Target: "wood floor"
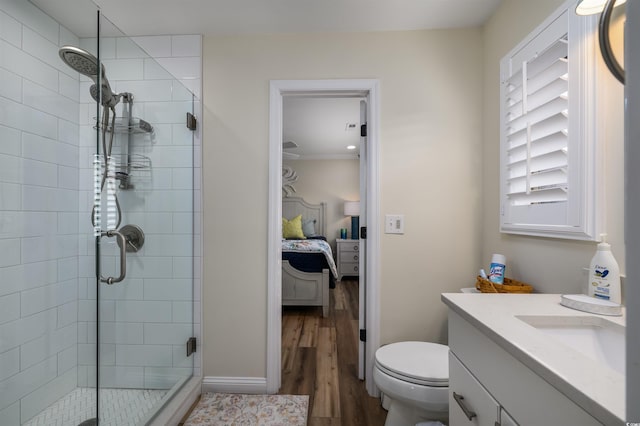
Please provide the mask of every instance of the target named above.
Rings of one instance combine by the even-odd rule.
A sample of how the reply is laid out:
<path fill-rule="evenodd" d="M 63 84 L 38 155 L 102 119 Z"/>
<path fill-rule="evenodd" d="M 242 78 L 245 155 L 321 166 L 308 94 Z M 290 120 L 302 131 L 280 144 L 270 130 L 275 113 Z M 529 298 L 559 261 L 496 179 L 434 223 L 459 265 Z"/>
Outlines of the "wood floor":
<path fill-rule="evenodd" d="M 383 425 L 386 418 L 386 412 L 381 406 L 378 398 L 371 397 L 367 394 L 364 383 L 357 378 L 358 360 L 358 280 L 343 280 L 336 283 L 336 288 L 330 290 L 331 303 L 328 317 L 323 319 L 320 307 L 284 307 L 282 321 L 282 385 L 279 393 L 287 394 L 310 395 L 308 426 L 342 425 L 355 426 L 359 425 L 370 426 Z"/>

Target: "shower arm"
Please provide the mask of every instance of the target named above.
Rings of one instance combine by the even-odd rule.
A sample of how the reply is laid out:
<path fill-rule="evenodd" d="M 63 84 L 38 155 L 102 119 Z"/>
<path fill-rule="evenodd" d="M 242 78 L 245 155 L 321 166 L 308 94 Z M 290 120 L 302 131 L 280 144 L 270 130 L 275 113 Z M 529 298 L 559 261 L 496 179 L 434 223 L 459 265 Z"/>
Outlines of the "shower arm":
<path fill-rule="evenodd" d="M 124 92 L 117 95 L 121 97 L 123 104 L 123 123 L 127 129 L 127 134 L 126 147 L 123 142 L 121 147 L 122 153 L 122 163 L 119 169 L 121 173 L 120 178 L 120 182 L 119 189 L 130 189 L 129 178 L 131 167 L 131 151 L 132 137 L 133 115 L 133 94 L 128 92 Z"/>

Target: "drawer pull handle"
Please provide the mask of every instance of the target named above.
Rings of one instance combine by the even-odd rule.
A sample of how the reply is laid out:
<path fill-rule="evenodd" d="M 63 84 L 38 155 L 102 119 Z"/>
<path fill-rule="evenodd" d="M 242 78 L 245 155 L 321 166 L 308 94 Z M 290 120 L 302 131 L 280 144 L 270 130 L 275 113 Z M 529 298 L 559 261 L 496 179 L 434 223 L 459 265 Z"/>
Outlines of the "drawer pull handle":
<path fill-rule="evenodd" d="M 359 245 L 354 245 L 353 247 L 353 251 L 358 251 L 359 249 Z"/>
<path fill-rule="evenodd" d="M 353 258 L 355 261 L 358 261 L 358 255 L 354 255 Z"/>
<path fill-rule="evenodd" d="M 463 402 L 464 398 L 463 396 L 453 392 L 453 397 L 468 419 L 470 422 L 474 417 L 478 417 L 474 411 L 470 411 L 464 404 Z"/>

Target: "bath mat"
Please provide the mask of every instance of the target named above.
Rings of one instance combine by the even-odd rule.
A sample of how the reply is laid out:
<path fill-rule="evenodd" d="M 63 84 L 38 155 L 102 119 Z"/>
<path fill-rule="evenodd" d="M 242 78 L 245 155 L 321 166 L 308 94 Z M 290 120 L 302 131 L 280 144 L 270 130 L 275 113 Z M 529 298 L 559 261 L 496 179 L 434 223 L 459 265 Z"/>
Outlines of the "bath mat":
<path fill-rule="evenodd" d="M 307 418 L 309 398 L 307 395 L 257 395 L 210 393 L 205 393 L 184 424 L 185 426 L 206 425 L 251 426 L 306 426 Z"/>

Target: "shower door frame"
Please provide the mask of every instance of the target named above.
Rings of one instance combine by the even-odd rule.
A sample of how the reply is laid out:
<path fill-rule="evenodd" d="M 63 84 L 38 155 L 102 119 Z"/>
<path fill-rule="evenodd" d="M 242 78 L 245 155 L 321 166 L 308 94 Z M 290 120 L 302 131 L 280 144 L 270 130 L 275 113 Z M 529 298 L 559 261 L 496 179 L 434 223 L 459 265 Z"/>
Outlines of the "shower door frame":
<path fill-rule="evenodd" d="M 196 358 L 191 354 L 190 371 L 190 376 L 179 376 L 176 383 L 167 389 L 167 393 L 159 405 L 154 405 L 153 410 L 143 417 L 144 424 L 174 424 L 185 413 L 200 393 L 200 378 L 194 377 L 195 370 L 201 371 L 200 365 L 196 363 L 196 359 L 201 363 L 201 357 Z M 111 343 L 105 343 L 100 330 L 104 323 L 104 318 L 101 318 L 101 304 L 105 300 L 101 294 L 101 287 L 105 285 L 103 274 L 112 275 L 112 271 L 106 272 L 103 264 L 105 252 L 103 245 L 109 241 L 101 241 L 105 234 L 104 230 L 99 230 L 99 225 L 94 227 L 95 261 L 96 272 L 95 277 L 96 298 L 95 309 L 96 327 L 95 331 L 96 337 L 95 368 L 96 404 L 96 415 L 99 420 L 102 416 L 101 391 L 113 386 L 105 383 L 101 371 L 105 366 L 101 365 L 103 354 L 103 348 Z M 195 161 L 201 159 L 194 154 L 195 144 L 194 133 L 191 133 L 191 154 L 192 162 L 190 166 L 192 175 L 192 185 L 189 190 L 191 198 L 190 207 L 187 211 L 191 214 L 191 230 L 189 235 L 191 239 L 191 252 L 189 256 L 191 263 L 191 276 L 186 280 L 190 280 L 190 298 L 186 303 L 189 307 L 191 336 L 201 336 L 200 330 L 195 329 L 197 322 L 198 326 L 202 323 L 195 318 L 195 290 L 194 286 L 196 274 L 201 275 L 195 268 L 199 266 L 194 263 L 196 250 L 200 254 L 200 249 L 196 244 L 201 243 L 200 239 L 196 242 L 194 229 L 197 217 L 201 219 L 201 215 L 197 216 L 195 193 L 195 178 L 193 174 L 196 166 Z M 97 9 L 96 48 L 98 62 L 102 65 L 103 54 L 101 43 L 106 36 L 102 34 L 102 22 L 109 19 Z M 101 132 L 96 125 L 94 152 L 98 160 L 103 161 L 101 153 Z M 184 102 L 190 102 L 189 112 L 194 114 L 196 105 L 195 98 L 192 94 L 191 100 Z M 97 100 L 95 117 L 99 117 L 103 106 Z M 119 226 L 126 225 L 126 201 L 121 213 L 125 218 Z M 102 73 L 98 77 L 98 84 L 101 100 L 102 84 Z M 153 389 L 146 385 L 146 371 L 141 389 L 148 390 Z M 130 277 L 124 277 L 123 282 L 112 285 L 127 285 Z M 122 34 L 123 38 L 130 39 L 126 34 Z M 125 258 L 121 258 L 123 262 L 129 262 Z M 147 366 L 139 368 L 147 371 Z M 116 355 L 108 354 L 107 359 L 111 357 Z M 117 315 L 112 321 L 118 321 Z M 175 84 L 178 80 L 172 77 Z M 116 270 L 122 270 L 117 265 Z M 115 369 L 120 368 L 114 364 Z M 121 193 L 120 189 L 115 191 Z M 153 58 L 148 58 L 156 62 Z"/>

